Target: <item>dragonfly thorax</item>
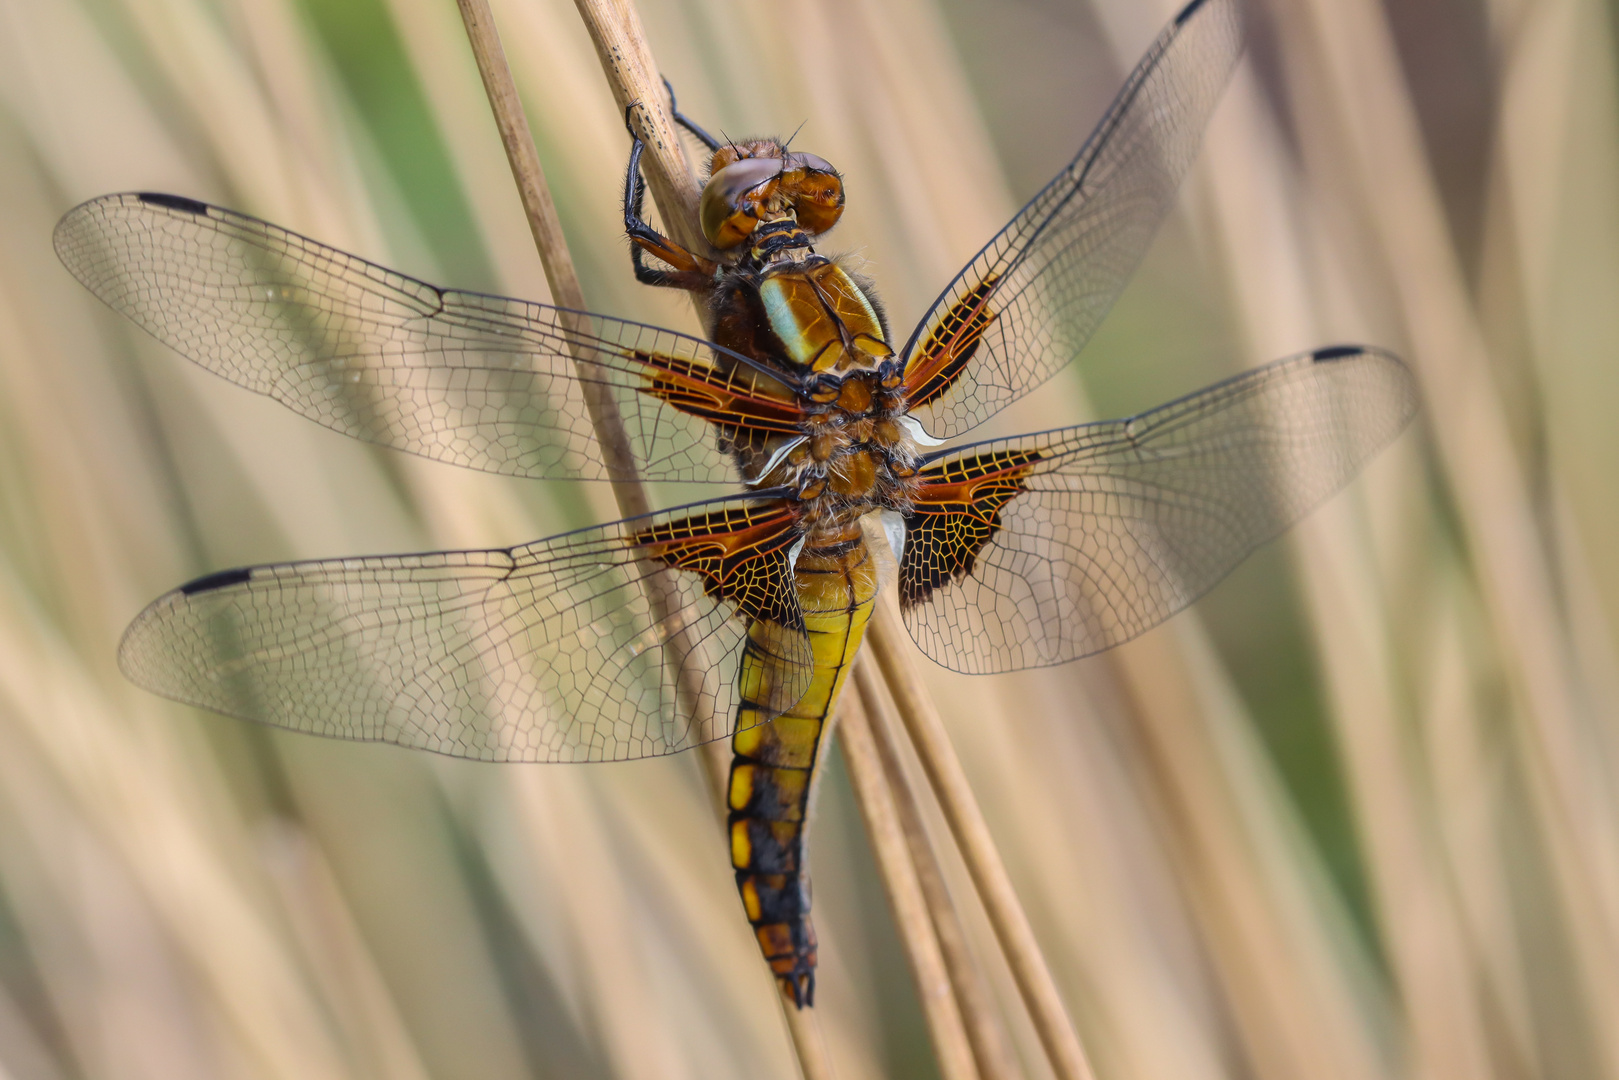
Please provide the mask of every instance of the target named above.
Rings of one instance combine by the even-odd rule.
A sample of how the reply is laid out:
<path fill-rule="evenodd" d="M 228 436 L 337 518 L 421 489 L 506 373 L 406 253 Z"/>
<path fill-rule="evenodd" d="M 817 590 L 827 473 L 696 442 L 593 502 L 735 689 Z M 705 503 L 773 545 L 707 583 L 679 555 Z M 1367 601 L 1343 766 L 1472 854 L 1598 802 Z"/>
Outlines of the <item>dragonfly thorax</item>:
<path fill-rule="evenodd" d="M 887 360 L 875 366 L 842 374 L 824 373 L 809 382 L 801 437 L 770 474 L 760 479 L 763 485 L 792 487 L 804 509 L 806 532 L 818 527 L 839 528 L 876 507 L 907 511 L 913 500 L 919 461 L 918 449 L 902 421 L 907 411 L 898 364 Z"/>
<path fill-rule="evenodd" d="M 919 453 L 903 420 L 908 411 L 903 367 L 888 342 L 887 324 L 867 284 L 834 260 L 813 254 L 761 270 L 746 258 L 725 270 L 727 277 L 715 291 L 715 341 L 783 374 L 793 384 L 800 415 L 797 435 L 754 441 L 732 437 L 729 445 L 754 488 L 786 487 L 796 494 L 807 534 L 844 529 L 857 517 L 878 507 L 906 511 L 913 500 Z M 752 234 L 755 247 L 768 246 L 771 237 L 794 233 L 784 225 L 761 224 Z"/>

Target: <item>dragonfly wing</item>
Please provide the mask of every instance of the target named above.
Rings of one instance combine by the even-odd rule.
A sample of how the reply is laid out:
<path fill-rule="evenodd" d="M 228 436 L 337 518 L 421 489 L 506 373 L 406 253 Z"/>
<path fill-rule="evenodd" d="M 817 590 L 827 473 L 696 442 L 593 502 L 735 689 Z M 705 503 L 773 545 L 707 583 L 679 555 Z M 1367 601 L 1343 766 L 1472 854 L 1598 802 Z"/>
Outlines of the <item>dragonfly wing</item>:
<path fill-rule="evenodd" d="M 1408 423 L 1417 408 L 1416 386 L 1407 368 L 1390 353 L 1342 346 L 1295 357 L 1249 372 L 1135 417 L 968 446 L 928 464 L 907 532 L 900 574 L 901 601 L 910 633 L 924 653 L 948 668 L 971 673 L 999 672 L 1060 663 L 1107 649 L 1142 633 L 1192 603 L 1261 544 L 1276 536 L 1349 481 L 1362 465 Z"/>
<path fill-rule="evenodd" d="M 404 745 L 472 759 L 530 762 L 624 760 L 671 753 L 730 733 L 744 698 L 770 716 L 792 706 L 809 686 L 813 659 L 793 585 L 791 549 L 801 533 L 785 503 L 726 501 L 706 513 L 653 515 L 505 549 L 342 559 L 263 566 L 209 575 L 150 604 L 126 631 L 119 662 L 133 681 L 164 696 L 226 714 L 307 733 Z M 782 628 L 762 687 L 739 686 L 740 658 L 753 620 L 769 620 Z"/>
<path fill-rule="evenodd" d="M 122 193 L 91 200 L 68 213 L 56 229 L 56 249 L 71 272 L 108 305 L 199 365 L 241 386 L 274 398 L 309 419 L 356 438 L 471 468 L 523 477 L 613 479 L 593 433 L 589 397 L 603 397 L 617 406 L 640 476 L 655 480 L 735 483 L 737 473 L 727 452 L 737 429 L 796 436 L 797 399 L 790 385 L 746 358 L 673 331 L 514 299 L 438 288 L 251 217 L 176 196 Z"/>
<path fill-rule="evenodd" d="M 1156 40 L 1076 157 L 958 274 L 918 325 L 905 349 L 905 384 L 911 408 L 930 435 L 945 440 L 967 431 L 1051 377 L 1077 355 L 1112 305 L 1146 251 L 1198 149 L 1204 127 L 1243 49 L 1242 0 L 1194 0 Z"/>

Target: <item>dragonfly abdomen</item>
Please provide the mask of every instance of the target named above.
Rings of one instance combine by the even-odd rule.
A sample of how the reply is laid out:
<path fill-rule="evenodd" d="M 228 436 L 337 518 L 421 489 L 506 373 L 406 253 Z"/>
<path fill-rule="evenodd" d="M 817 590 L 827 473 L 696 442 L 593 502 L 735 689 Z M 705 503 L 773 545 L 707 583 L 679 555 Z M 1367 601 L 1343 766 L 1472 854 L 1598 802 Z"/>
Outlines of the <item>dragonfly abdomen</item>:
<path fill-rule="evenodd" d="M 859 649 L 879 584 L 876 566 L 858 531 L 823 546 L 805 546 L 796 563 L 797 591 L 814 655 L 814 674 L 808 690 L 792 708 L 763 724 L 764 712 L 749 703 L 769 699 L 766 693 L 746 692 L 739 710 L 728 790 L 729 824 L 733 865 L 746 912 L 766 959 L 786 995 L 799 1006 L 813 1004 L 816 939 L 809 916 L 810 898 L 804 851 L 808 815 L 831 716 L 850 666 Z M 741 662 L 740 681 L 745 691 L 766 690 L 782 627 L 757 619 L 751 626 Z"/>

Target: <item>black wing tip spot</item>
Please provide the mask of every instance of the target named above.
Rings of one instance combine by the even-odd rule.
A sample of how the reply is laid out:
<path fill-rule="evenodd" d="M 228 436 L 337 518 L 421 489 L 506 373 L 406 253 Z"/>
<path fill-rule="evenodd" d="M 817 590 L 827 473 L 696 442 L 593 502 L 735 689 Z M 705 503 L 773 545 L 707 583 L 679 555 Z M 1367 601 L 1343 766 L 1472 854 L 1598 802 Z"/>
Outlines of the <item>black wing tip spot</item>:
<path fill-rule="evenodd" d="M 135 194 L 141 202 L 197 216 L 207 216 L 209 209 L 208 204 L 187 197 L 157 192 L 139 192 Z"/>
<path fill-rule="evenodd" d="M 1354 345 L 1336 345 L 1317 349 L 1311 354 L 1314 361 L 1319 362 L 1329 362 L 1365 354 L 1368 350 L 1362 346 Z"/>
<path fill-rule="evenodd" d="M 181 586 L 179 590 L 183 595 L 191 596 L 224 588 L 249 581 L 253 572 L 246 568 L 240 568 L 212 573 L 198 578 Z"/>
<path fill-rule="evenodd" d="M 1206 0 L 1191 0 L 1179 13 L 1175 18 L 1174 23 L 1175 26 L 1181 26 L 1201 7 L 1208 1 Z"/>

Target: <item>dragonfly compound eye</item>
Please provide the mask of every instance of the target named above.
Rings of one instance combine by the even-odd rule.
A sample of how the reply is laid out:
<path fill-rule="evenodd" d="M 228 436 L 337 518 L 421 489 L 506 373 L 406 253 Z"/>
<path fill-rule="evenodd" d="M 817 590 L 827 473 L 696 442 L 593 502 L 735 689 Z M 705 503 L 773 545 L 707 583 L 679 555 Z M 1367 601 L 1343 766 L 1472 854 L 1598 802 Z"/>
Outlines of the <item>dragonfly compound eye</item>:
<path fill-rule="evenodd" d="M 813 154 L 797 152 L 787 155 L 786 168 L 781 181 L 782 195 L 791 201 L 798 222 L 810 234 L 821 234 L 834 226 L 843 212 L 845 197 L 841 176 L 827 161 Z"/>
<path fill-rule="evenodd" d="M 739 160 L 714 172 L 703 190 L 700 205 L 701 224 L 706 238 L 718 249 L 727 250 L 740 244 L 753 232 L 777 191 L 785 164 L 780 158 L 758 157 Z"/>

